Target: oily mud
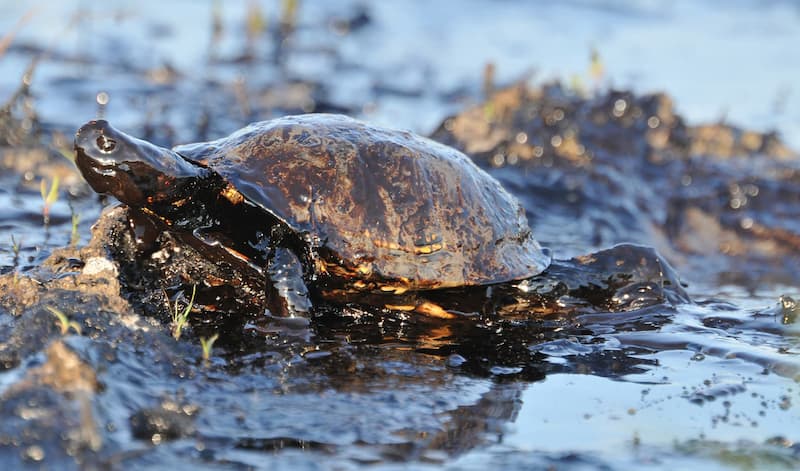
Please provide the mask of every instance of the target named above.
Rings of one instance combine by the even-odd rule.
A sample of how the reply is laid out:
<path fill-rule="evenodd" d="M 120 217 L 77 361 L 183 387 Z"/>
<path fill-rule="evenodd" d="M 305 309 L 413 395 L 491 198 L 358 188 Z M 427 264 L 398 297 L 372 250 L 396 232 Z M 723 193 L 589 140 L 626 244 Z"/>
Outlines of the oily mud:
<path fill-rule="evenodd" d="M 612 92 L 584 100 L 558 85 L 532 90 L 522 85 L 497 92 L 488 102 L 445 121 L 432 137 L 468 152 L 488 167 L 498 167 L 497 177 L 524 199 L 534 229 L 541 239 L 554 241 L 553 247 L 568 254 L 590 247 L 602 247 L 621 242 L 639 242 L 654 246 L 667 255 L 690 282 L 710 282 L 711 286 L 732 283 L 754 289 L 762 283 L 796 284 L 800 274 L 796 272 L 798 233 L 796 219 L 789 216 L 797 200 L 797 154 L 775 136 L 722 125 L 689 126 L 675 112 L 670 97 L 660 94 L 637 97 L 628 92 Z"/>

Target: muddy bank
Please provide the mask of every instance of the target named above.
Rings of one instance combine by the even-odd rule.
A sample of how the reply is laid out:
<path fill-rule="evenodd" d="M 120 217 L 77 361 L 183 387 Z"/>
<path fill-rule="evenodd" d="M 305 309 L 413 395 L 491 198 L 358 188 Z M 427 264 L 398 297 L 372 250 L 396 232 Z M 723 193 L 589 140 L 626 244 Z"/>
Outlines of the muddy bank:
<path fill-rule="evenodd" d="M 515 416 L 521 382 L 539 380 L 547 374 L 579 368 L 610 368 L 614 375 L 637 370 L 637 359 L 620 357 L 609 360 L 601 351 L 571 365 L 549 366 L 536 360 L 543 355 L 527 346 L 585 330 L 578 322 L 556 318 L 525 323 L 495 320 L 449 323 L 412 320 L 399 313 L 372 313 L 353 307 L 319 314 L 310 332 L 274 329 L 256 319 L 240 319 L 237 327 L 251 323 L 244 331 L 221 331 L 223 323 L 213 322 L 214 329 L 224 336 L 205 361 L 198 340 L 208 322 L 199 316 L 178 340 L 174 339 L 162 308 L 162 317 L 142 316 L 141 286 L 120 288 L 120 260 L 111 258 L 108 244 L 128 227 L 124 209 L 108 210 L 93 229 L 94 237 L 85 248 L 58 250 L 37 270 L 0 276 L 3 327 L 0 348 L 3 373 L 2 398 L 4 420 L 0 426 L 1 461 L 15 467 L 46 465 L 66 469 L 140 466 L 176 459 L 208 464 L 249 466 L 271 455 L 275 463 L 310 463 L 320 459 L 349 464 L 416 460 L 437 464 L 489 442 Z M 666 304 L 656 304 L 658 311 L 632 309 L 626 322 L 650 327 L 665 315 Z M 473 376 L 498 378 L 489 389 Z M 317 409 L 321 416 L 300 413 Z"/>
<path fill-rule="evenodd" d="M 798 284 L 797 258 L 800 230 L 797 225 L 798 185 L 798 153 L 784 145 L 775 133 L 759 133 L 724 124 L 689 125 L 675 111 L 670 96 L 659 94 L 638 96 L 626 91 L 611 91 L 587 98 L 558 84 L 537 88 L 521 84 L 495 93 L 489 101 L 446 120 L 432 137 L 470 153 L 522 199 L 537 237 L 558 253 L 571 255 L 587 249 L 604 247 L 621 242 L 635 242 L 656 247 L 673 263 L 689 282 L 700 283 L 702 288 L 733 283 L 756 291 L 760 285 Z"/>

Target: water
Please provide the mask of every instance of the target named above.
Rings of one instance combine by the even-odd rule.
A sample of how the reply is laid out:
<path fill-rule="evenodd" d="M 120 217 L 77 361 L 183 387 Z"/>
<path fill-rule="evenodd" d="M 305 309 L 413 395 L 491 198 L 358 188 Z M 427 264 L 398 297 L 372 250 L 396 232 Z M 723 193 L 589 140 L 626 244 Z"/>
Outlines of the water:
<path fill-rule="evenodd" d="M 633 6 L 617 1 L 531 2 L 473 2 L 413 2 L 404 8 L 382 3 L 368 4 L 369 23 L 351 35 L 340 36 L 327 26 L 332 20 L 358 14 L 350 2 L 304 2 L 300 12 L 298 36 L 293 39 L 301 50 L 288 59 L 287 75 L 324 82 L 336 103 L 362 108 L 371 120 L 426 133 L 460 105 L 441 98 L 465 87 L 469 99 L 486 63 L 495 63 L 498 82 L 514 81 L 530 70 L 537 81 L 578 78 L 586 88 L 610 85 L 642 91 L 664 90 L 676 99 L 681 113 L 694 123 L 724 119 L 755 130 L 778 129 L 796 147 L 800 140 L 800 95 L 793 87 L 800 70 L 793 45 L 800 41 L 798 4 L 790 1 L 680 2 L 646 1 Z M 179 1 L 160 6 L 132 9 L 124 2 L 106 2 L 102 7 L 68 2 L 37 9 L 17 35 L 17 44 L 31 44 L 52 50 L 53 59 L 44 62 L 35 79 L 42 111 L 51 122 L 72 130 L 74 114 L 90 116 L 96 112 L 95 95 L 103 90 L 111 95 L 106 114 L 126 129 L 168 97 L 159 96 L 156 70 L 168 64 L 183 74 L 176 91 L 197 89 L 200 80 L 239 76 L 257 83 L 269 75 L 250 74 L 250 65 L 208 64 L 211 49 L 221 58 L 236 57 L 245 42 L 241 32 L 248 2 L 229 2 L 219 9 L 224 28 L 220 40 L 212 42 L 213 2 Z M 29 59 L 12 47 L 0 66 L 0 91 L 4 97 L 14 89 Z M 0 11 L 0 30 L 7 31 L 26 11 L 22 4 L 5 4 Z M 604 73 L 595 84 L 588 72 L 592 48 L 599 53 Z M 190 106 L 164 111 L 180 132 Z M 281 14 L 279 2 L 261 2 L 261 12 L 274 20 Z M 407 91 L 409 96 L 376 93 L 376 85 Z M 65 80 L 74 82 L 66 94 L 59 87 Z M 259 53 L 268 54 L 268 44 L 257 43 Z M 192 99 L 179 92 L 174 99 Z M 268 72 L 271 66 L 253 67 Z M 180 133 L 177 140 L 193 137 Z"/>
<path fill-rule="evenodd" d="M 624 241 L 654 246 L 676 267 L 694 301 L 673 306 L 666 303 L 619 313 L 591 312 L 568 318 L 444 327 L 394 315 L 381 320 L 352 308 L 322 318 L 309 338 L 293 338 L 253 323 L 246 345 L 220 341 L 208 365 L 199 360 L 199 343 L 192 333 L 178 343 L 145 319 L 128 331 L 113 313 L 76 296 L 72 316 L 85 324 L 85 336 L 67 336 L 66 343 L 97 371 L 104 388 L 92 397 L 92 411 L 104 444 L 95 462 L 142 468 L 172 466 L 311 469 L 343 467 L 486 469 L 489 465 L 508 468 L 609 469 L 795 469 L 799 462 L 800 330 L 779 305 L 780 295 L 797 296 L 796 221 L 795 161 L 725 160 L 693 168 L 694 186 L 680 187 L 684 163 L 661 167 L 598 159 L 584 174 L 567 164 L 488 168 L 525 204 L 538 239 L 560 258 L 589 253 Z M 244 61 L 247 2 L 146 2 L 134 9 L 124 2 L 67 2 L 36 8 L 0 59 L 0 98 L 12 95 L 32 57 L 47 51 L 32 75 L 30 99 L 47 154 L 33 158 L 24 148 L 43 149 L 38 140 L 12 146 L 0 182 L 1 271 L 32 272 L 54 249 L 70 244 L 73 211 L 78 213 L 80 242 L 85 244 L 101 206 L 60 155 L 77 126 L 99 114 L 134 134 L 164 145 L 221 136 L 253 120 L 300 111 L 342 111 L 384 124 L 430 134 L 444 118 L 482 100 L 484 66 L 493 62 L 498 87 L 532 72 L 531 84 L 557 78 L 589 93 L 611 86 L 646 92 L 663 89 L 675 100 L 677 112 L 691 124 L 724 120 L 758 132 L 775 128 L 794 149 L 800 148 L 800 99 L 794 81 L 799 76 L 800 10 L 795 2 L 743 0 L 732 2 L 493 2 L 388 3 L 300 2 L 298 26 L 282 52 L 269 37 L 279 29 L 280 2 L 259 3 L 272 28 L 251 46 L 259 60 Z M 52 325 L 51 315 L 33 310 L 20 317 L 0 314 L 0 353 L 17 348 L 25 360 L 0 373 L 4 426 L 0 438 L 38 422 L 17 417 L 26 396 L 12 393 L 23 377 L 43 361 L 47 338 L 21 340 L 29 326 Z M 155 446 L 150 435 L 137 436 L 129 417 L 171 401 L 186 404 L 193 431 Z M 719 236 L 735 242 L 735 227 L 745 215 L 777 232 L 742 242 L 746 254 L 719 251 L 691 228 L 717 226 Z M 43 225 L 38 180 L 60 174 L 64 183 L 47 227 Z M 681 240 L 664 221 L 678 200 L 708 217 L 683 220 Z M 7 32 L 28 6 L 0 4 L 0 31 Z M 55 444 L 44 440 L 45 463 L 73 463 Z M 748 182 L 758 187 L 742 212 L 729 206 Z M 591 49 L 598 52 L 604 73 L 590 73 Z M 13 466 L 22 454 L 12 447 L 0 455 Z M 215 39 L 211 25 L 216 11 L 223 24 L 222 36 Z M 639 142 L 632 132 L 608 141 Z M 342 35 L 343 18 L 352 20 L 352 32 Z M 22 240 L 18 257 L 9 241 Z"/>

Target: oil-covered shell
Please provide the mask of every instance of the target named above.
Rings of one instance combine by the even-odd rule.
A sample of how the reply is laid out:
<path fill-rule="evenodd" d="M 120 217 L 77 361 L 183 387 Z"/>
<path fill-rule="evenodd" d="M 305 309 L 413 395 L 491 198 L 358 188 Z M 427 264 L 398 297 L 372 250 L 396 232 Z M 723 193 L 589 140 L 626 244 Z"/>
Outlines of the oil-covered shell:
<path fill-rule="evenodd" d="M 541 272 L 550 261 L 531 234 L 522 206 L 502 186 L 459 151 L 411 133 L 373 126 L 341 115 L 313 114 L 280 118 L 251 125 L 227 137 L 212 142 L 186 145 L 174 148 L 182 156 L 204 163 L 228 180 L 249 201 L 276 216 L 327 254 L 327 263 L 340 266 L 340 272 L 365 279 L 381 281 L 399 280 L 412 290 L 493 283 L 525 278 Z"/>

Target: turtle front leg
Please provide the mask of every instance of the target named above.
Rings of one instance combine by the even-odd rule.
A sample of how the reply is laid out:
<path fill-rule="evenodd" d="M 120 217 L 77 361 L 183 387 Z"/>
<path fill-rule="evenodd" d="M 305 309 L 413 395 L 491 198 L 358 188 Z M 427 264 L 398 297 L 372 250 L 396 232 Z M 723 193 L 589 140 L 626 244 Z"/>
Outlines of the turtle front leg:
<path fill-rule="evenodd" d="M 312 308 L 308 290 L 303 279 L 303 267 L 299 259 L 291 249 L 283 247 L 273 247 L 268 254 L 266 271 L 266 294 L 267 308 L 273 317 L 288 319 L 302 319 L 306 321 Z"/>

